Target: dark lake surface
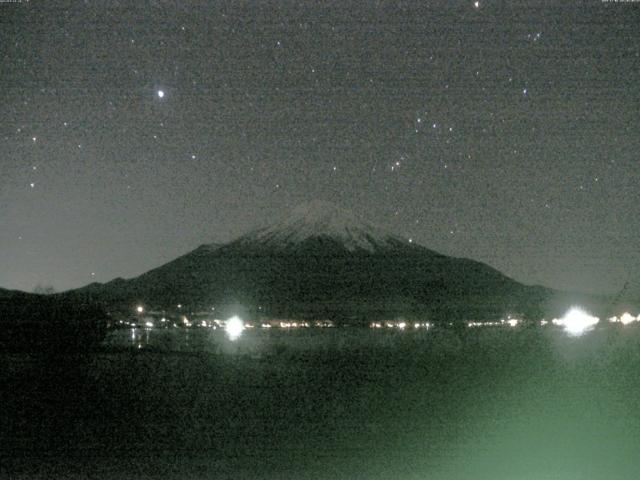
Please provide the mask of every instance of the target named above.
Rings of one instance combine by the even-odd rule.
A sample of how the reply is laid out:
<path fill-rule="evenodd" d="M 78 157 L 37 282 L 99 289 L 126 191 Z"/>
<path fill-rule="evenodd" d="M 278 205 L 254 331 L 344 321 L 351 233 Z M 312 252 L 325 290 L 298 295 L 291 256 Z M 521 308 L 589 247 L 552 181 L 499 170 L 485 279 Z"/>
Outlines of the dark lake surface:
<path fill-rule="evenodd" d="M 415 331 L 379 331 L 362 328 L 279 330 L 248 330 L 233 342 L 220 329 L 120 330 L 111 332 L 100 350 L 83 354 L 49 355 L 0 354 L 0 478 L 172 478 L 357 479 L 527 480 L 634 479 L 640 471 L 640 328 L 633 326 L 601 328 L 574 338 L 557 329 L 497 328 Z"/>

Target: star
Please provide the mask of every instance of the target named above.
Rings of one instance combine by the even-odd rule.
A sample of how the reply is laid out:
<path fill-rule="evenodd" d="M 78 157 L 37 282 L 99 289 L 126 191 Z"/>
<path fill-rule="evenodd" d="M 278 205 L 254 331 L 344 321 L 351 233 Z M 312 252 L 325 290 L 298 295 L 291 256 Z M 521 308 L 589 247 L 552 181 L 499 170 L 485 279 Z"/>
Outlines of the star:
<path fill-rule="evenodd" d="M 159 98 L 163 98 L 165 96 L 165 92 L 163 90 L 159 90 L 157 91 L 157 95 Z"/>
<path fill-rule="evenodd" d="M 479 9 L 480 7 L 480 2 L 478 1 L 474 1 L 473 5 L 475 9 Z"/>

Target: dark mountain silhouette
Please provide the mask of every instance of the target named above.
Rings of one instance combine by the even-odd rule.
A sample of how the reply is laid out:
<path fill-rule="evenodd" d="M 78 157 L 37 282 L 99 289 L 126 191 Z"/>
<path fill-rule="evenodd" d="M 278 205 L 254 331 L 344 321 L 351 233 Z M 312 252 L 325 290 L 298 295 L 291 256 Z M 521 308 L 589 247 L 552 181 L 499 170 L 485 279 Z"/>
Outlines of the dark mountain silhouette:
<path fill-rule="evenodd" d="M 54 352 L 87 350 L 96 347 L 105 336 L 110 319 L 103 307 L 94 303 L 88 303 L 74 296 L 45 295 L 0 289 L 0 351 L 50 351 Z"/>
<path fill-rule="evenodd" d="M 160 267 L 129 280 L 119 278 L 104 284 L 93 284 L 66 294 L 98 301 L 112 308 L 129 309 L 140 301 L 151 308 L 174 309 L 177 304 L 188 305 L 191 310 L 208 309 L 212 306 L 242 306 L 248 310 L 272 316 L 297 316 L 309 318 L 379 318 L 402 315 L 434 319 L 494 319 L 510 313 L 536 318 L 561 312 L 571 300 L 593 302 L 592 297 L 564 294 L 539 286 L 526 286 L 477 261 L 445 256 L 365 222 L 353 213 L 326 202 L 314 202 L 298 206 L 285 220 L 271 227 L 255 230 L 225 245 L 205 245 Z"/>

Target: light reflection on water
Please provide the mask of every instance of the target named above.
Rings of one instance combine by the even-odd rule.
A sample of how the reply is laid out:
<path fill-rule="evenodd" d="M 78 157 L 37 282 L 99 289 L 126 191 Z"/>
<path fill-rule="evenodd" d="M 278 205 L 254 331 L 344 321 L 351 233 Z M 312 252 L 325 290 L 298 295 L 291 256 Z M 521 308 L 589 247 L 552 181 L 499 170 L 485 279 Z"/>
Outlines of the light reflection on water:
<path fill-rule="evenodd" d="M 242 354 L 260 356 L 278 351 L 297 351 L 334 349 L 339 350 L 374 347 L 392 347 L 397 344 L 409 342 L 419 342 L 423 339 L 437 338 L 438 348 L 448 349 L 460 344 L 459 335 L 450 330 L 431 330 L 374 329 L 354 327 L 350 328 L 316 329 L 246 329 L 229 331 L 224 329 L 198 328 L 138 328 L 111 330 L 102 344 L 107 348 L 111 347 L 116 349 L 129 348 L 159 352 L 186 352 L 221 354 Z M 591 331 L 585 331 L 582 337 L 555 327 L 540 328 L 539 333 L 547 338 L 561 356 L 572 356 L 580 353 L 587 354 L 592 351 Z M 464 334 L 470 338 L 489 335 L 513 334 L 515 329 L 507 327 L 486 328 L 483 334 L 476 328 L 467 330 Z"/>
<path fill-rule="evenodd" d="M 135 339 L 145 348 L 247 355 L 248 365 L 260 365 L 258 378 L 273 378 L 270 368 L 278 368 L 287 380 L 277 384 L 304 405 L 314 404 L 329 425 L 318 431 L 314 416 L 295 404 L 289 405 L 295 418 L 308 426 L 307 438 L 301 440 L 304 449 L 311 451 L 331 438 L 328 456 L 298 458 L 308 478 L 328 479 L 327 469 L 341 472 L 338 478 L 466 480 L 627 479 L 640 465 L 640 418 L 633 413 L 640 407 L 635 394 L 640 385 L 635 369 L 640 367 L 640 329 L 598 328 L 575 337 L 557 327 L 532 331 L 507 327 L 491 329 L 408 331 L 360 328 L 321 330 L 246 330 L 235 343 L 223 332 L 206 329 L 137 331 Z M 324 378 L 321 371 L 296 367 L 296 352 L 313 351 L 323 355 L 332 348 L 339 352 L 378 352 L 375 356 L 359 362 L 363 371 L 346 366 L 336 367 L 346 385 L 330 383 L 333 393 L 314 393 L 324 399 L 325 404 L 297 391 L 297 384 Z M 110 340 L 122 344 L 127 335 L 118 331 Z M 252 358 L 269 358 L 269 362 L 253 362 Z M 393 358 L 394 350 L 407 357 Z M 276 395 L 264 402 L 273 402 L 280 397 Z"/>
<path fill-rule="evenodd" d="M 67 415 L 50 436 L 57 441 L 61 425 L 83 425 L 68 432 L 68 438 L 88 432 L 78 451 L 96 441 L 101 454 L 87 459 L 103 458 L 110 464 L 96 470 L 116 472 L 109 478 L 130 478 L 121 463 L 123 445 L 131 453 L 132 470 L 138 472 L 157 464 L 163 472 L 148 478 L 163 478 L 166 470 L 176 471 L 172 478 L 280 478 L 334 479 L 531 480 L 552 479 L 631 480 L 640 469 L 640 376 L 640 328 L 595 328 L 576 338 L 557 328 L 535 330 L 515 328 L 413 331 L 359 328 L 311 329 L 246 329 L 239 340 L 231 341 L 223 329 L 124 329 L 109 332 L 105 350 L 87 358 L 92 368 L 81 371 L 90 382 L 94 408 L 109 415 L 77 417 L 77 410 L 53 410 L 54 416 Z M 232 355 L 172 355 L 163 352 L 223 353 Z M 115 430 L 119 435 L 99 437 L 92 432 Z M 274 473 L 259 475 L 269 463 Z M 194 466 L 194 455 L 204 463 Z M 36 433 L 42 435 L 39 418 Z"/>

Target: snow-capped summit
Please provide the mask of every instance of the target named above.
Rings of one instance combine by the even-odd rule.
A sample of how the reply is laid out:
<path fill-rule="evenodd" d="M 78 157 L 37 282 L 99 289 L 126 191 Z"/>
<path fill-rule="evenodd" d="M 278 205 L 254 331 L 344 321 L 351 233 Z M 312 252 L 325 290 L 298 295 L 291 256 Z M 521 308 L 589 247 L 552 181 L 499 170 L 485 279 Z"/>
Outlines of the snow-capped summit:
<path fill-rule="evenodd" d="M 400 237 L 395 236 L 376 226 L 364 220 L 353 212 L 327 201 L 313 201 L 297 205 L 284 220 L 272 226 L 254 231 L 241 238 L 241 243 L 257 243 L 277 248 L 287 248 L 311 239 L 320 238 L 329 239 L 340 244 L 348 251 L 364 250 L 369 252 L 410 243 Z"/>

